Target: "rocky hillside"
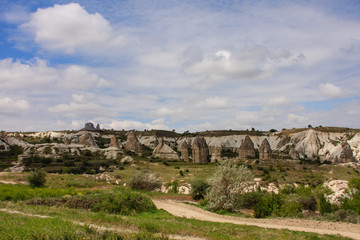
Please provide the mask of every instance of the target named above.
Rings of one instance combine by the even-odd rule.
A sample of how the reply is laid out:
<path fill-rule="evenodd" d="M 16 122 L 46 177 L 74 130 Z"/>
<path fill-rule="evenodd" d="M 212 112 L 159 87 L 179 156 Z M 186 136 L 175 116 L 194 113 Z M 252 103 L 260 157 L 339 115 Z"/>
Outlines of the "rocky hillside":
<path fill-rule="evenodd" d="M 59 132 L 6 133 L 2 132 L 0 136 L 0 152 L 3 169 L 7 166 L 10 171 L 22 171 L 30 161 L 34 162 L 39 161 L 44 164 L 44 159 L 58 159 L 59 163 L 71 157 L 76 163 L 76 158 L 87 156 L 88 161 L 94 161 L 88 156 L 96 156 L 96 159 L 121 159 L 127 155 L 138 155 L 146 158 L 181 159 L 185 161 L 204 163 L 211 161 L 219 161 L 229 158 L 243 158 L 268 160 L 273 158 L 278 159 L 311 160 L 336 164 L 338 163 L 359 162 L 360 156 L 360 133 L 356 130 L 348 129 L 347 130 L 323 128 L 321 129 L 302 129 L 278 132 L 238 131 L 223 131 L 196 133 L 178 134 L 174 132 L 166 131 L 127 132 L 123 131 L 85 130 L 74 132 L 65 131 Z"/>

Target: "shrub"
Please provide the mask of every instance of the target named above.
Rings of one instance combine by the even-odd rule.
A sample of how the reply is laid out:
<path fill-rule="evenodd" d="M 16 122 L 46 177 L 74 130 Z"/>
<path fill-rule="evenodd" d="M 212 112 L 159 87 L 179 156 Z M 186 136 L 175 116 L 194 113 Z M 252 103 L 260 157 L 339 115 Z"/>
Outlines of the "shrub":
<path fill-rule="evenodd" d="M 133 215 L 137 213 L 145 212 L 149 211 L 156 210 L 156 208 L 152 201 L 148 198 L 138 193 L 134 193 L 129 191 L 125 191 L 117 194 L 112 194 L 109 196 L 107 196 L 105 200 L 100 202 L 91 208 L 93 211 L 102 212 L 125 215 Z"/>
<path fill-rule="evenodd" d="M 259 191 L 257 192 L 250 192 L 244 193 L 239 195 L 236 201 L 236 204 L 237 208 L 243 208 L 250 209 L 254 209 L 256 205 L 260 202 L 265 193 Z"/>
<path fill-rule="evenodd" d="M 139 171 L 135 174 L 130 183 L 130 187 L 133 189 L 145 190 L 150 191 L 157 189 L 158 189 L 161 187 L 162 183 L 156 175 L 151 173 L 147 170 L 142 170 L 144 171 Z"/>
<path fill-rule="evenodd" d="M 46 172 L 43 170 L 38 170 L 34 172 L 28 177 L 28 181 L 30 185 L 30 186 L 35 187 L 43 187 L 45 185 L 46 181 Z"/>
<path fill-rule="evenodd" d="M 278 213 L 282 204 L 281 201 L 280 194 L 265 194 L 261 199 L 261 201 L 255 206 L 254 211 L 254 217 L 259 218 L 264 218 L 273 215 L 278 215 Z"/>
<path fill-rule="evenodd" d="M 209 201 L 209 207 L 214 210 L 219 210 L 223 209 L 229 211 L 236 211 L 235 207 L 236 198 L 239 194 L 243 193 L 245 189 L 249 186 L 251 181 L 253 181 L 253 176 L 250 170 L 245 166 L 240 166 L 232 164 L 227 161 L 224 161 L 219 164 L 214 173 L 208 180 L 210 187 L 208 192 L 207 197 Z"/>
<path fill-rule="evenodd" d="M 280 210 L 278 214 L 279 216 L 284 217 L 301 217 L 302 215 L 301 207 L 299 203 L 295 202 L 288 202 L 288 203 L 281 205 Z"/>
<path fill-rule="evenodd" d="M 351 210 L 348 210 L 340 209 L 332 213 L 326 213 L 324 217 L 329 220 L 336 221 L 340 221 L 354 223 L 354 224 L 358 223 L 358 216 L 356 212 Z"/>
<path fill-rule="evenodd" d="M 167 184 L 167 185 L 169 192 L 174 193 L 178 193 L 178 181 L 176 180 L 168 183 Z"/>
<path fill-rule="evenodd" d="M 194 200 L 199 200 L 204 198 L 209 187 L 209 185 L 206 181 L 200 180 L 199 180 L 191 183 L 191 195 Z"/>

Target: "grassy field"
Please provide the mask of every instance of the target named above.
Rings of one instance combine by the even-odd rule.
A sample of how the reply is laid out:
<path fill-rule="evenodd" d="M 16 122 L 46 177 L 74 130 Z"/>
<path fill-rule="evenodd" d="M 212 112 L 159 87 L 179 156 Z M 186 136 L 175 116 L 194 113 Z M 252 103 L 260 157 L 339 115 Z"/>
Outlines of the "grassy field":
<path fill-rule="evenodd" d="M 15 210 L 28 214 L 38 214 L 52 217 L 46 219 L 35 217 L 26 216 L 18 214 L 0 213 L 0 220 L 5 223 L 0 226 L 0 232 L 3 232 L 1 239 L 31 239 L 31 236 L 40 236 L 45 235 L 57 239 L 108 239 L 103 236 L 121 236 L 122 238 L 108 238 L 111 239 L 152 239 L 161 238 L 160 236 L 174 234 L 184 236 L 192 236 L 210 239 L 347 239 L 341 237 L 300 232 L 285 230 L 265 229 L 251 226 L 242 226 L 231 224 L 215 223 L 174 217 L 162 210 L 157 210 L 143 213 L 132 216 L 124 216 L 113 214 L 91 212 L 85 210 L 40 206 L 23 206 L 8 202 L 1 202 L 0 207 L 8 209 Z M 112 229 L 112 234 L 97 231 L 89 227 L 92 223 L 98 226 L 102 226 L 106 229 Z M 82 227 L 79 222 L 84 223 Z M 149 236 L 144 238 L 141 236 Z"/>

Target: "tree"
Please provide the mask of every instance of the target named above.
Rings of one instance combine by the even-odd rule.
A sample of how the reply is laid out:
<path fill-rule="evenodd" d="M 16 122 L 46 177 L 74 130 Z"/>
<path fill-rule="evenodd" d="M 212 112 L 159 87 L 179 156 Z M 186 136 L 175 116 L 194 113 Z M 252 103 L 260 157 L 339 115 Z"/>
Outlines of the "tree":
<path fill-rule="evenodd" d="M 313 127 L 312 126 L 310 123 L 308 126 L 309 129 Z"/>
<path fill-rule="evenodd" d="M 35 187 L 43 187 L 45 185 L 46 181 L 46 172 L 43 170 L 38 170 L 34 172 L 28 177 L 28 181 L 30 185 L 30 186 Z"/>
<path fill-rule="evenodd" d="M 209 203 L 209 207 L 214 210 L 218 210 L 223 209 L 228 211 L 232 211 L 236 210 L 236 200 L 239 195 L 240 194 L 244 193 L 246 189 L 250 186 L 253 181 L 253 176 L 250 170 L 246 166 L 240 165 L 232 164 L 228 161 L 223 161 L 217 168 L 212 176 L 207 180 L 210 186 L 210 190 L 208 191 L 207 196 Z"/>

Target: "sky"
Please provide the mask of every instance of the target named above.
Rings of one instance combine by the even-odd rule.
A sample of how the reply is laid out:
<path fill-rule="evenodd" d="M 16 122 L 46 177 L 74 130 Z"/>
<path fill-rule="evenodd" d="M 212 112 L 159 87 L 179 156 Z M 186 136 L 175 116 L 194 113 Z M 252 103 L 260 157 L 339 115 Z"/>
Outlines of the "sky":
<path fill-rule="evenodd" d="M 178 1 L 174 0 L 102 0 L 58 1 L 36 0 L 0 0 L 0 129 L 7 131 L 29 131 L 74 130 L 82 128 L 86 122 L 99 123 L 102 128 L 119 130 L 124 129 L 157 129 L 174 130 L 178 132 L 228 129 L 241 130 L 254 128 L 260 130 L 306 127 L 310 124 L 314 126 L 332 126 L 360 128 L 360 1 L 350 0 L 302 1 L 277 0 L 273 1 L 189 0 Z"/>

